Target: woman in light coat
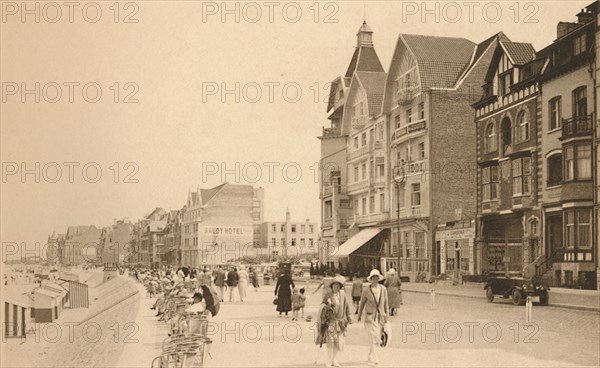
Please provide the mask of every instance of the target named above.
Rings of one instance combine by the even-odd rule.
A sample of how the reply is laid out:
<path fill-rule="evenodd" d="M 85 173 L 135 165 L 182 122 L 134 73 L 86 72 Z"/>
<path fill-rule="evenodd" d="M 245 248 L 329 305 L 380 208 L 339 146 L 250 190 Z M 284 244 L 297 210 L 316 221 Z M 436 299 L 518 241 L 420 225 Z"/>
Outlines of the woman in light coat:
<path fill-rule="evenodd" d="M 363 311 L 366 315 L 364 325 L 368 335 L 370 343 L 370 347 L 368 361 L 372 364 L 378 364 L 377 349 L 382 343 L 381 337 L 383 325 L 387 322 L 389 307 L 387 290 L 385 286 L 378 284 L 381 277 L 379 270 L 375 269 L 370 272 L 368 279 L 370 285 L 364 289 L 361 298 L 359 305 L 359 310 L 358 321 L 362 321 Z"/>
<path fill-rule="evenodd" d="M 246 297 L 249 278 L 249 275 L 244 266 L 242 266 L 238 273 L 239 280 L 238 281 L 238 289 L 240 296 L 241 301 L 243 302 Z"/>
<path fill-rule="evenodd" d="M 331 291 L 324 295 L 319 311 L 317 320 L 318 332 L 316 343 L 321 346 L 324 342 L 327 345 L 328 355 L 327 367 L 333 366 L 338 367 L 340 366 L 337 360 L 337 355 L 344 350 L 346 332 L 348 324 L 352 323 L 349 305 L 348 301 L 343 289 L 345 282 L 344 276 L 336 276 L 331 283 Z"/>

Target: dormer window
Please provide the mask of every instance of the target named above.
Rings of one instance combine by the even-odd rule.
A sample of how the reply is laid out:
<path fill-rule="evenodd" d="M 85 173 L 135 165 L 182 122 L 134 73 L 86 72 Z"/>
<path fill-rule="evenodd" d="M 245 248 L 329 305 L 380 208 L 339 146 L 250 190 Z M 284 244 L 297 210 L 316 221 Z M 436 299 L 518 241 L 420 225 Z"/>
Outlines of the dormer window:
<path fill-rule="evenodd" d="M 586 34 L 583 34 L 574 39 L 574 54 L 575 56 L 580 54 L 586 51 Z"/>

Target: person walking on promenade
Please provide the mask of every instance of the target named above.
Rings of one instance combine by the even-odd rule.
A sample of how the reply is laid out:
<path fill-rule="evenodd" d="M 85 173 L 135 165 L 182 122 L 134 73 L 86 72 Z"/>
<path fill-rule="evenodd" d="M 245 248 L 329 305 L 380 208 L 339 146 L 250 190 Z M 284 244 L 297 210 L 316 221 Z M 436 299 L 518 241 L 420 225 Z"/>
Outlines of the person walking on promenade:
<path fill-rule="evenodd" d="M 338 354 L 344 350 L 345 342 L 345 337 L 348 324 L 352 323 L 349 305 L 343 287 L 346 279 L 342 276 L 336 276 L 331 283 L 331 291 L 324 295 L 319 311 L 317 320 L 318 332 L 316 343 L 321 346 L 326 342 L 328 353 L 328 359 L 325 366 L 329 366 L 339 367 L 340 365 L 337 360 Z"/>
<path fill-rule="evenodd" d="M 217 289 L 218 295 L 222 303 L 223 301 L 224 303 L 226 285 L 225 278 L 226 280 L 226 275 L 224 271 L 222 270 L 221 266 L 218 266 L 216 270 L 214 272 L 214 283 Z"/>
<path fill-rule="evenodd" d="M 245 266 L 241 266 L 239 271 L 238 272 L 238 279 L 239 277 L 238 285 L 238 289 L 240 297 L 240 300 L 243 302 L 247 295 L 247 290 L 248 286 L 249 276 L 248 272 L 245 270 Z"/>
<path fill-rule="evenodd" d="M 401 289 L 401 281 L 396 272 L 393 268 L 388 271 L 388 278 L 386 279 L 384 284 L 387 289 L 388 293 L 390 313 L 390 317 L 396 315 L 397 309 L 402 304 Z"/>
<path fill-rule="evenodd" d="M 250 267 L 249 270 L 249 278 L 256 292 L 257 290 L 258 292 L 259 285 L 257 272 L 255 271 L 253 267 Z"/>
<path fill-rule="evenodd" d="M 298 320 L 299 311 L 301 311 L 301 318 L 304 318 L 304 308 L 306 299 L 305 292 L 304 288 L 299 289 L 294 288 L 292 296 L 292 311 L 293 309 L 292 321 Z"/>
<path fill-rule="evenodd" d="M 233 295 L 234 289 L 237 289 L 239 281 L 239 276 L 236 268 L 234 267 L 233 266 L 227 275 L 227 285 L 229 289 L 229 302 L 233 302 Z"/>
<path fill-rule="evenodd" d="M 359 304 L 362 295 L 363 289 L 363 280 L 359 277 L 358 273 L 354 275 L 354 279 L 352 285 L 352 298 L 353 304 L 355 308 L 355 314 L 358 314 Z"/>
<path fill-rule="evenodd" d="M 275 289 L 275 294 L 277 297 L 277 307 L 276 309 L 279 313 L 280 317 L 284 312 L 287 317 L 288 312 L 292 310 L 292 302 L 291 300 L 292 290 L 295 286 L 292 278 L 288 269 L 283 274 L 279 276 Z"/>
<path fill-rule="evenodd" d="M 364 311 L 366 313 L 364 325 L 370 341 L 370 347 L 368 360 L 370 364 L 378 365 L 377 348 L 383 344 L 381 337 L 383 325 L 387 322 L 388 310 L 389 310 L 387 289 L 378 283 L 381 278 L 379 270 L 375 269 L 370 272 L 368 279 L 370 284 L 363 292 L 360 300 L 358 320 L 360 322 Z"/>

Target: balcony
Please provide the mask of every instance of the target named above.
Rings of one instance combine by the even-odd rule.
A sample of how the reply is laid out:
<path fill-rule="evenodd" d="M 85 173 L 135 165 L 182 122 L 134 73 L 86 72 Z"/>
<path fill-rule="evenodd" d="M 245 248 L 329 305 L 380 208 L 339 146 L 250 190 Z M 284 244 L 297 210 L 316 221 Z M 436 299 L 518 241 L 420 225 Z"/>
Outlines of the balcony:
<path fill-rule="evenodd" d="M 351 119 L 352 128 L 357 130 L 365 127 L 368 121 L 368 117 L 363 115 L 364 116 L 356 116 Z"/>
<path fill-rule="evenodd" d="M 421 215 L 421 206 L 410 206 L 408 207 L 401 207 L 399 212 L 400 218 L 420 217 Z"/>
<path fill-rule="evenodd" d="M 349 161 L 355 159 L 364 155 L 368 154 L 369 150 L 369 148 L 368 144 L 357 149 L 351 150 L 353 151 L 348 152 L 347 156 L 347 160 Z"/>
<path fill-rule="evenodd" d="M 343 186 L 335 184 L 325 184 L 322 188 L 321 194 L 321 198 L 325 198 L 333 195 L 334 193 L 339 194 L 344 194 L 346 190 L 346 186 Z"/>
<path fill-rule="evenodd" d="M 323 138 L 336 138 L 341 136 L 341 129 L 339 128 L 323 128 L 322 137 Z"/>
<path fill-rule="evenodd" d="M 376 188 L 384 188 L 386 183 L 386 178 L 385 176 L 381 176 L 379 177 L 375 177 L 371 178 L 371 186 L 375 187 Z"/>
<path fill-rule="evenodd" d="M 420 133 L 425 131 L 427 126 L 426 125 L 426 120 L 424 119 L 409 124 L 396 129 L 392 136 L 392 141 L 395 143 L 402 141 Z"/>
<path fill-rule="evenodd" d="M 389 212 L 384 212 L 380 213 L 376 213 L 365 215 L 357 215 L 356 218 L 356 223 L 360 225 L 361 224 L 373 223 L 377 223 L 389 220 Z"/>
<path fill-rule="evenodd" d="M 365 189 L 368 189 L 368 180 L 365 179 L 360 181 L 352 183 L 348 185 L 348 193 L 350 193 Z"/>
<path fill-rule="evenodd" d="M 418 86 L 410 86 L 401 89 L 397 91 L 397 100 L 399 105 L 404 105 L 412 102 L 417 94 L 421 91 L 420 90 Z"/>
<path fill-rule="evenodd" d="M 564 140 L 575 137 L 587 136 L 591 137 L 592 133 L 593 119 L 591 113 L 590 115 L 578 116 L 573 117 L 569 119 L 562 119 L 562 135 L 560 140 Z"/>
<path fill-rule="evenodd" d="M 369 147 L 370 151 L 379 150 L 385 149 L 384 148 L 384 142 L 381 140 L 377 140 L 375 141 L 371 141 L 369 145 Z"/>

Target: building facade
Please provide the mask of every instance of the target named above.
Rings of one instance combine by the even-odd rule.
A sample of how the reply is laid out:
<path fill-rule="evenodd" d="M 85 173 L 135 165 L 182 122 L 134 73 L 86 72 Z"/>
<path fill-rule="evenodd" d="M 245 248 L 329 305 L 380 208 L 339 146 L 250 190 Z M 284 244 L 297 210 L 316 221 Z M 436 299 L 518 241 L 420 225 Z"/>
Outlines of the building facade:
<path fill-rule="evenodd" d="M 100 246 L 102 250 L 102 263 L 116 263 L 121 264 L 125 263 L 127 256 L 129 252 L 128 248 L 133 236 L 133 224 L 126 218 L 122 220 L 115 220 L 111 226 L 103 228 L 100 238 Z"/>
<path fill-rule="evenodd" d="M 318 224 L 307 219 L 303 222 L 292 222 L 289 210 L 286 210 L 286 217 L 285 221 L 275 222 L 269 221 L 261 223 L 261 236 L 260 243 L 267 246 L 262 248 L 260 254 L 268 255 L 271 257 L 276 257 L 280 256 L 293 258 L 294 257 L 303 258 L 303 255 L 316 253 L 318 248 L 319 234 Z"/>

